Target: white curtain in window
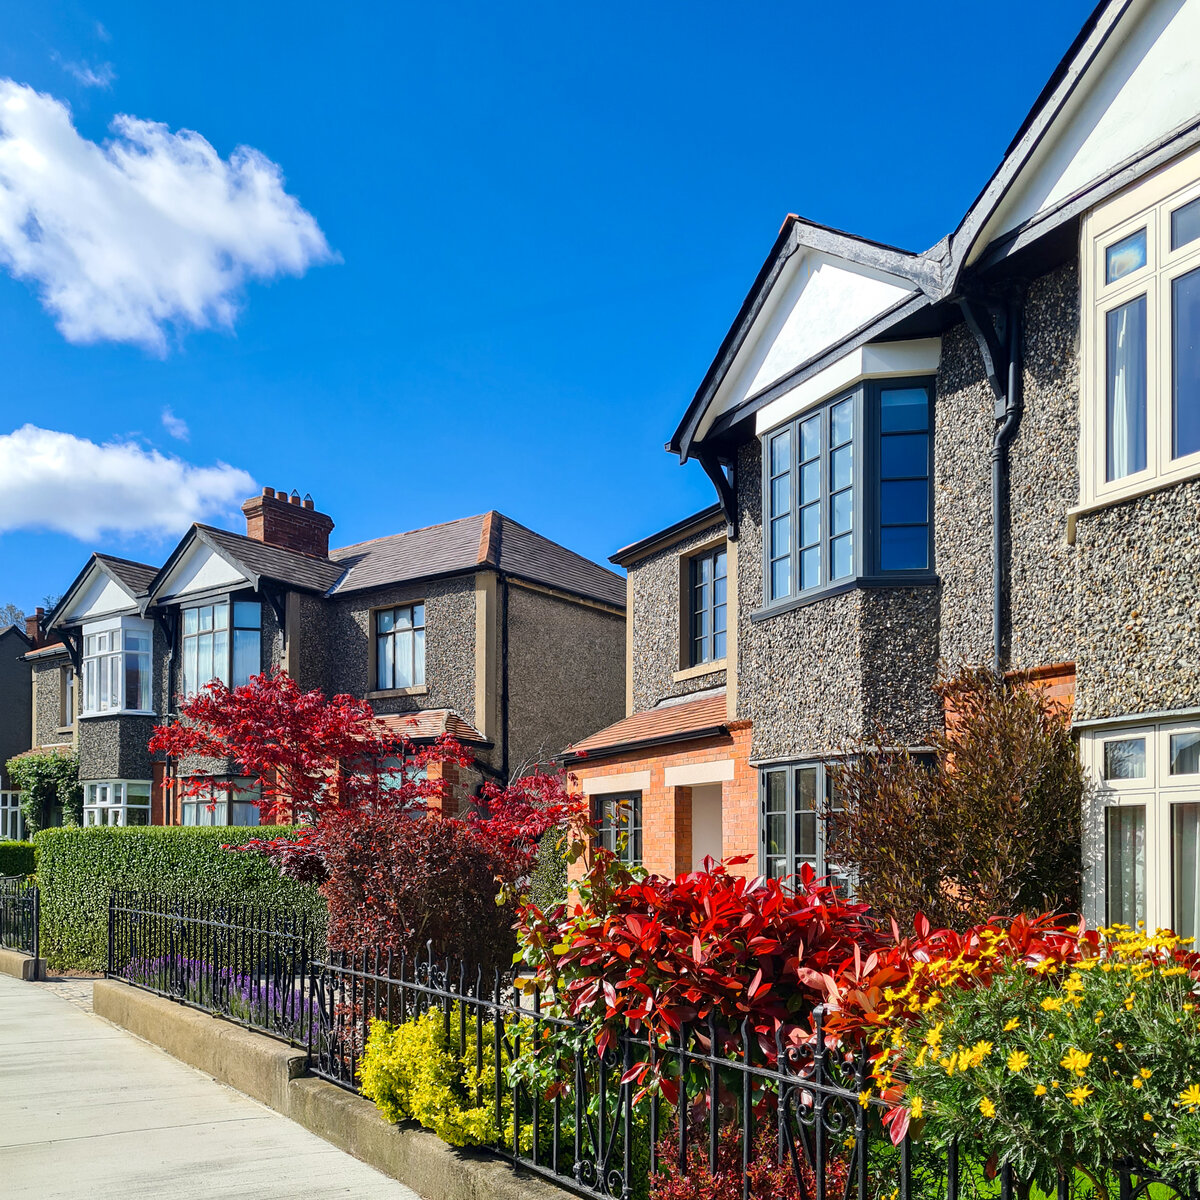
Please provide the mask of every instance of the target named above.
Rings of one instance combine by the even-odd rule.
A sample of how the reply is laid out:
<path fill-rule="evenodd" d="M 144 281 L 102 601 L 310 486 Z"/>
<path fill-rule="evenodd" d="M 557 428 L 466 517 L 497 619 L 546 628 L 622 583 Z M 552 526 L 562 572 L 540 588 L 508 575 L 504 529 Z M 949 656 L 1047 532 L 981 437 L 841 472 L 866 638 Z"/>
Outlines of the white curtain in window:
<path fill-rule="evenodd" d="M 1107 313 L 1107 478 L 1112 482 L 1146 468 L 1146 300 L 1143 295 Z"/>
<path fill-rule="evenodd" d="M 1110 806 L 1106 810 L 1106 883 L 1107 921 L 1111 924 L 1121 923 L 1131 926 L 1145 919 L 1146 901 L 1145 807 L 1140 805 Z"/>
<path fill-rule="evenodd" d="M 1196 803 L 1173 804 L 1174 905 L 1173 922 L 1175 930 L 1183 937 L 1195 937 L 1200 929 L 1200 804 Z"/>

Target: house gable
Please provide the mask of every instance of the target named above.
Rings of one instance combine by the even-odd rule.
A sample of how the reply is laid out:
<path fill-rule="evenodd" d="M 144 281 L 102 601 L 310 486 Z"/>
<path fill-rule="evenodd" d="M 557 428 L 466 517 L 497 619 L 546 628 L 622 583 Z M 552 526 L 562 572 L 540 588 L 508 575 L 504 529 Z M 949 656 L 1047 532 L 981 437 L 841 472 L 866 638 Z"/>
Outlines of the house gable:
<path fill-rule="evenodd" d="M 188 594 L 208 592 L 216 589 L 246 586 L 251 582 L 244 573 L 203 540 L 193 537 L 191 544 L 187 546 L 160 583 L 154 588 L 154 599 L 159 600 L 176 598 Z"/>
<path fill-rule="evenodd" d="M 1200 109 L 1200 0 L 1115 0 L 1097 13 L 1028 118 L 1022 133 L 956 235 L 955 258 L 969 265 L 984 255 L 990 245 L 1029 226 L 1044 223 L 1076 202 L 1093 204 L 1106 181 L 1156 147 L 1184 149 L 1197 128 Z"/>
<path fill-rule="evenodd" d="M 102 563 L 94 559 L 73 587 L 59 610 L 63 615 L 55 620 L 55 624 L 74 624 L 136 609 L 138 604 L 136 596 L 103 567 Z"/>

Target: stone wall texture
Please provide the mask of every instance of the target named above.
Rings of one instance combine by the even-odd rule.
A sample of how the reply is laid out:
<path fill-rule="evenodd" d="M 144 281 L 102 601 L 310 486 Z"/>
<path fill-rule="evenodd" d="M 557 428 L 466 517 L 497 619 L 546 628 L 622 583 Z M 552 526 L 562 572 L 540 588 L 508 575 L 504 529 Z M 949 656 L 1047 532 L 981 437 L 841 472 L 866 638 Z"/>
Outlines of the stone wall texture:
<path fill-rule="evenodd" d="M 105 716 L 80 719 L 79 731 L 80 779 L 84 781 L 107 780 L 151 780 L 151 757 L 147 747 L 155 722 L 155 717 Z"/>
<path fill-rule="evenodd" d="M 623 718 L 625 707 L 625 620 L 621 615 L 562 599 L 512 583 L 508 588 L 508 724 L 510 773 L 538 762 L 545 764 L 572 743 Z"/>
<path fill-rule="evenodd" d="M 33 676 L 36 680 L 36 745 L 48 745 L 69 741 L 72 735 L 60 733 L 62 712 L 61 706 L 62 670 L 70 663 L 65 652 L 60 656 L 32 661 Z"/>
<path fill-rule="evenodd" d="M 681 559 L 724 536 L 724 521 L 718 519 L 710 527 L 631 565 L 629 572 L 630 618 L 633 622 L 633 708 L 635 712 L 650 708 L 664 698 L 722 686 L 727 680 L 723 669 L 680 681 L 672 680 L 682 668 L 681 634 L 684 627 L 681 611 Z"/>

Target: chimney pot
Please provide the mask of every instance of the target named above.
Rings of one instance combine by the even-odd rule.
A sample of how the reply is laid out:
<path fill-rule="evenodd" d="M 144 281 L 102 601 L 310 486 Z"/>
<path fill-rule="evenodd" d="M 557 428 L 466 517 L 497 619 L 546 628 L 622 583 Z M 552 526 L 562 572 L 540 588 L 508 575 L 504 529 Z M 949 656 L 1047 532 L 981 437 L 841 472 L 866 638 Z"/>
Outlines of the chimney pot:
<path fill-rule="evenodd" d="M 262 496 L 273 497 L 274 495 L 274 489 L 270 487 L 264 486 L 262 490 Z"/>
<path fill-rule="evenodd" d="M 249 498 L 242 506 L 247 522 L 246 535 L 253 540 L 327 559 L 329 552 L 329 536 L 335 524 L 327 514 L 316 511 L 310 498 L 303 502 L 298 493 L 264 488 L 262 495 Z"/>
<path fill-rule="evenodd" d="M 289 498 L 290 505 L 299 506 L 301 505 L 301 500 L 299 495 L 294 489 Z"/>

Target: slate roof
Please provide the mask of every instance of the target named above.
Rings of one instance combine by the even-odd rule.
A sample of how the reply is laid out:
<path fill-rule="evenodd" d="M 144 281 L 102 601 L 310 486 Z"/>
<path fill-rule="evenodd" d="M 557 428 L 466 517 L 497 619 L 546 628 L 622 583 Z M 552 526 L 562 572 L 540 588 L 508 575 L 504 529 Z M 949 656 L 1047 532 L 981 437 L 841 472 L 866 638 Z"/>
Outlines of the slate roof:
<path fill-rule="evenodd" d="M 536 533 L 512 519 L 494 511 L 331 550 L 330 558 L 345 568 L 345 575 L 332 590 L 332 594 L 355 592 L 428 577 L 490 567 L 521 578 L 622 608 L 626 603 L 625 580 L 620 575 Z"/>
<path fill-rule="evenodd" d="M 105 565 L 133 596 L 139 596 L 145 594 L 158 571 L 156 566 L 97 552 L 94 557 Z"/>
<path fill-rule="evenodd" d="M 484 735 L 452 709 L 434 709 L 408 713 L 383 715 L 376 720 L 390 732 L 414 740 L 431 740 L 448 733 L 459 741 L 488 744 Z"/>
<path fill-rule="evenodd" d="M 604 753 L 644 743 L 686 739 L 708 733 L 724 731 L 727 719 L 727 703 L 724 688 L 696 700 L 670 703 L 636 713 L 572 745 L 560 757 L 566 761 L 576 761 L 590 757 L 602 757 Z"/>

